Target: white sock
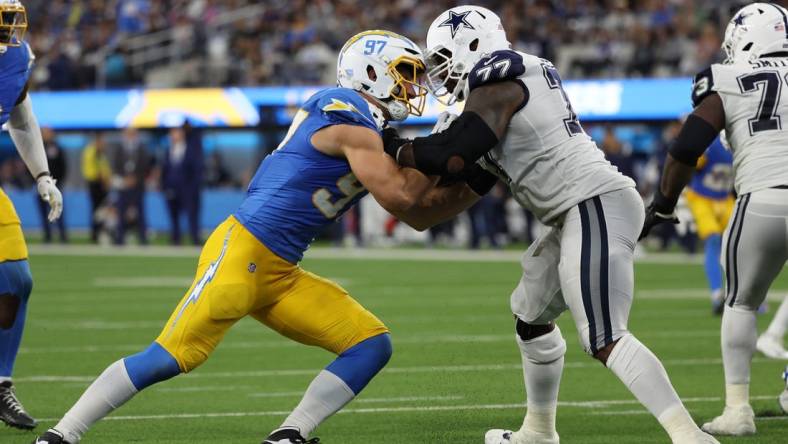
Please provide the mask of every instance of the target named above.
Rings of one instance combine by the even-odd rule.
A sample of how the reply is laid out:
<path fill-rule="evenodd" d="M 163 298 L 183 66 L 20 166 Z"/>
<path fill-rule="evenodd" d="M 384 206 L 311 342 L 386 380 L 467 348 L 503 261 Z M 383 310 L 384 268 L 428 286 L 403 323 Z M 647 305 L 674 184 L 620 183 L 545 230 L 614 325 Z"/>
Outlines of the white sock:
<path fill-rule="evenodd" d="M 757 337 L 756 314 L 755 310 L 747 310 L 743 308 L 726 306 L 723 314 L 721 332 L 721 343 L 726 385 L 737 385 L 750 384 L 750 367 L 752 358 L 756 348 Z"/>
<path fill-rule="evenodd" d="M 2 383 L 10 381 L 12 382 L 12 378 L 9 376 L 0 376 L 0 383 Z"/>
<path fill-rule="evenodd" d="M 341 378 L 326 370 L 322 370 L 310 384 L 299 404 L 282 424 L 280 428 L 297 428 L 302 436 L 306 438 L 326 419 L 341 409 L 354 398 L 355 394 Z"/>
<path fill-rule="evenodd" d="M 542 433 L 555 434 L 555 420 L 559 387 L 564 363 L 565 342 L 557 325 L 552 332 L 524 342 L 517 335 L 516 340 L 521 351 L 527 399 L 527 409 L 523 424 L 523 428 Z"/>
<path fill-rule="evenodd" d="M 788 296 L 786 296 L 777 311 L 774 317 L 768 327 L 765 333 L 779 340 L 782 340 L 788 328 Z"/>
<path fill-rule="evenodd" d="M 607 361 L 607 366 L 627 387 L 661 424 L 668 434 L 672 437 L 683 434 L 689 431 L 697 431 L 697 427 L 676 393 L 662 364 L 654 354 L 631 334 L 627 334 L 620 339 L 613 349 Z"/>
<path fill-rule="evenodd" d="M 54 429 L 64 435 L 65 440 L 73 444 L 78 443 L 89 427 L 99 420 L 103 418 L 132 398 L 138 392 L 130 379 L 123 361 L 119 360 L 112 364 L 90 385 L 77 402 L 64 416 Z"/>

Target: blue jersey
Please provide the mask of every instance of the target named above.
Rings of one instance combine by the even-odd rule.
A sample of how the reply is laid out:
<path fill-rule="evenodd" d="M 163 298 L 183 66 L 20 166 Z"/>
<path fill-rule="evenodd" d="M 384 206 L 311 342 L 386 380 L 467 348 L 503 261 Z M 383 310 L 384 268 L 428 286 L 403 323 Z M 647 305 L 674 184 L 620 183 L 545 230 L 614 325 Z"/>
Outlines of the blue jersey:
<path fill-rule="evenodd" d="M 246 199 L 234 215 L 252 234 L 278 256 L 294 264 L 301 260 L 304 253 L 316 236 L 362 198 L 367 192 L 354 175 L 346 159 L 330 156 L 316 150 L 311 141 L 312 135 L 322 128 L 333 125 L 350 125 L 363 126 L 380 133 L 380 127 L 371 113 L 369 104 L 355 91 L 343 88 L 332 88 L 317 93 L 310 98 L 297 113 L 286 136 L 277 149 L 263 160 L 249 186 Z"/>
<path fill-rule="evenodd" d="M 17 103 L 28 81 L 31 71 L 34 59 L 31 49 L 25 41 L 19 47 L 7 47 L 6 52 L 0 55 L 0 125 L 4 124 L 8 121 L 11 111 Z"/>
<path fill-rule="evenodd" d="M 703 196 L 714 199 L 722 199 L 726 198 L 730 195 L 733 188 L 733 169 L 732 165 L 733 161 L 732 153 L 724 147 L 718 137 L 709 147 L 704 154 L 699 160 L 697 170 L 690 184 L 690 189 L 696 193 Z"/>

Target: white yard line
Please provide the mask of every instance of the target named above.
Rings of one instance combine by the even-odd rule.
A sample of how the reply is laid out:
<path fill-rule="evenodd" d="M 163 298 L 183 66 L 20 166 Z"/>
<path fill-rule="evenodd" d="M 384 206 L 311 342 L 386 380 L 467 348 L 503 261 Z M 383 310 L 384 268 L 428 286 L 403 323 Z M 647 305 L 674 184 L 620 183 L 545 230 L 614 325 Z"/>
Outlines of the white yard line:
<path fill-rule="evenodd" d="M 384 369 L 382 373 L 400 374 L 423 373 L 466 372 L 495 371 L 513 371 L 522 369 L 521 364 L 517 363 L 505 364 L 437 366 L 388 367 Z M 220 372 L 198 372 L 186 375 L 182 378 L 194 379 L 229 378 L 254 377 L 314 376 L 319 372 L 319 368 L 312 369 L 290 369 Z M 19 382 L 91 382 L 97 375 L 86 376 L 68 375 L 38 375 L 14 378 Z M 694 366 L 721 365 L 721 359 L 717 358 L 710 359 L 685 359 L 663 360 L 662 363 L 666 366 Z M 565 363 L 564 369 L 576 369 L 597 368 L 601 365 L 590 358 L 583 361 Z M 752 362 L 770 362 L 768 358 L 754 358 Z"/>
<path fill-rule="evenodd" d="M 405 336 L 395 335 L 394 340 L 395 345 L 414 344 L 448 344 L 457 343 L 464 344 L 505 343 L 514 342 L 514 335 L 422 335 L 409 337 Z M 133 344 L 93 345 L 48 347 L 33 347 L 25 346 L 20 349 L 20 354 L 97 353 L 141 351 L 150 344 L 148 343 Z M 300 344 L 283 339 L 276 340 L 244 341 L 229 341 L 220 345 L 221 350 L 270 349 L 304 347 Z M 638 332 L 637 336 L 641 338 L 695 338 L 718 337 L 720 333 L 719 330 L 700 330 L 698 331 L 682 331 Z M 123 323 L 119 326 L 108 325 L 107 330 L 129 329 L 129 323 Z M 150 325 L 144 324 L 145 329 Z"/>
<path fill-rule="evenodd" d="M 412 248 L 345 248 L 315 247 L 308 250 L 306 259 L 340 259 L 373 260 L 471 262 L 519 262 L 523 251 L 515 250 L 502 251 L 488 250 L 479 251 L 465 250 L 443 250 Z M 198 247 L 141 246 L 112 247 L 85 245 L 39 245 L 29 245 L 29 251 L 33 255 L 71 256 L 130 257 L 198 258 L 200 250 Z M 653 253 L 638 257 L 636 261 L 642 263 L 687 264 L 701 264 L 703 259 L 701 254 L 693 256 L 681 253 Z"/>
<path fill-rule="evenodd" d="M 431 406 L 413 406 L 362 408 L 352 408 L 341 410 L 339 414 L 386 413 L 438 412 L 442 411 L 489 410 L 524 409 L 526 404 L 520 403 L 504 404 L 451 405 Z M 219 412 L 143 415 L 117 415 L 109 416 L 104 420 L 127 421 L 177 419 L 192 419 L 242 417 L 282 416 L 290 413 L 290 411 L 258 411 L 256 412 Z M 645 410 L 630 410 L 611 412 L 599 412 L 588 407 L 605 407 L 621 405 L 638 404 L 637 400 L 602 400 L 590 402 L 559 402 L 559 407 L 566 407 L 587 409 L 584 413 L 593 415 L 606 414 L 614 415 L 619 414 L 650 414 Z M 690 398 L 683 400 L 687 403 L 702 402 L 721 402 L 722 398 Z M 760 420 L 770 420 L 788 419 L 788 416 L 780 417 L 756 418 Z M 44 418 L 40 421 L 48 422 L 59 420 L 59 418 Z M 774 397 L 758 396 L 751 399 L 771 399 Z"/>

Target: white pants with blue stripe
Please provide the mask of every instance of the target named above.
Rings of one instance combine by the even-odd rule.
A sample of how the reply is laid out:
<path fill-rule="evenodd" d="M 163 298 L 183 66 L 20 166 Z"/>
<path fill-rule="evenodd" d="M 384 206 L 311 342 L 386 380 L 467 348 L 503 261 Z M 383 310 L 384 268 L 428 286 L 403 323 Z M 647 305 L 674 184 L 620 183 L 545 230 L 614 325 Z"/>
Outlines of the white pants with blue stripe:
<path fill-rule="evenodd" d="M 735 211 L 730 220 L 723 237 L 723 249 L 721 257 L 726 283 L 726 302 L 728 306 L 754 311 L 762 304 L 773 281 L 779 274 L 788 259 L 788 187 L 765 189 L 738 196 Z"/>
<path fill-rule="evenodd" d="M 600 349 L 627 334 L 627 324 L 634 293 L 634 249 L 644 221 L 644 209 L 642 199 L 633 187 L 598 195 L 582 202 L 567 212 L 561 225 L 550 229 L 531 245 L 522 258 L 523 275 L 511 298 L 511 307 L 514 314 L 524 322 L 536 325 L 547 324 L 568 309 L 574 319 L 581 342 L 586 352 L 593 355 Z"/>

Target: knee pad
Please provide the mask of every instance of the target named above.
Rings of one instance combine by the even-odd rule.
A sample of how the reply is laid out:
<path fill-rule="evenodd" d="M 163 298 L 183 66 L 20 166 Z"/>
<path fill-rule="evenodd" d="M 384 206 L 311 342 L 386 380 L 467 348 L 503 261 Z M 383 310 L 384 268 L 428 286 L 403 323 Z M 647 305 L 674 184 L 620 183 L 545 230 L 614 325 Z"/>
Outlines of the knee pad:
<path fill-rule="evenodd" d="M 521 340 L 518 336 L 518 344 L 526 359 L 530 362 L 538 364 L 549 364 L 563 357 L 566 351 L 566 343 L 561 333 L 560 329 L 556 324 L 555 329 L 548 333 L 526 341 Z"/>
<path fill-rule="evenodd" d="M 127 357 L 123 361 L 130 379 L 132 383 L 139 391 L 151 385 L 171 378 L 181 373 L 181 370 L 175 358 L 160 345 L 154 342 L 143 352 Z"/>

